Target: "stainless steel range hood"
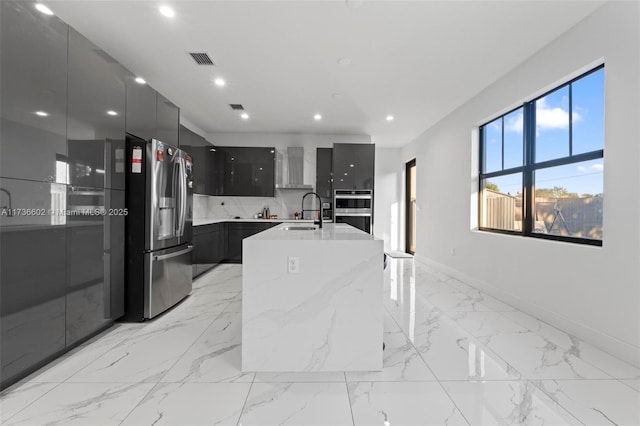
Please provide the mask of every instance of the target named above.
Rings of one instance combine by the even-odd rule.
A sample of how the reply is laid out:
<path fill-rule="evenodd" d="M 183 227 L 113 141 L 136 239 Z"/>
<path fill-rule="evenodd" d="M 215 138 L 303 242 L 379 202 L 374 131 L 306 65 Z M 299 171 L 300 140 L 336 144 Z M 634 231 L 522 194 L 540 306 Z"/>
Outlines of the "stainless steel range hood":
<path fill-rule="evenodd" d="M 282 181 L 276 184 L 276 189 L 299 189 L 312 190 L 314 186 L 303 183 L 304 169 L 304 147 L 287 147 L 286 167 L 282 167 Z"/>

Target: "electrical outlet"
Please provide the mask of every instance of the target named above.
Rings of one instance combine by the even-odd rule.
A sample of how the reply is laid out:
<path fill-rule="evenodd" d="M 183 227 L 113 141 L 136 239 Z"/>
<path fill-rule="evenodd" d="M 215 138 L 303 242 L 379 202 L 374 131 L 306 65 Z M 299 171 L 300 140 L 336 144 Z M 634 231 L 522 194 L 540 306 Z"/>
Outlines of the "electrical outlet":
<path fill-rule="evenodd" d="M 299 257 L 289 256 L 288 259 L 288 273 L 292 274 L 295 273 L 295 274 L 299 273 Z"/>

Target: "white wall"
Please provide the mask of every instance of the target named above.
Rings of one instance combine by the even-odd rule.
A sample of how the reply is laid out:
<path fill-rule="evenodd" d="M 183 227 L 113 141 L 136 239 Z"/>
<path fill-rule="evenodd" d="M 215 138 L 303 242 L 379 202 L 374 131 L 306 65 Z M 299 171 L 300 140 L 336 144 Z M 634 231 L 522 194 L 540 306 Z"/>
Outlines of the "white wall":
<path fill-rule="evenodd" d="M 316 170 L 316 148 L 321 147 L 330 148 L 335 143 L 371 143 L 371 137 L 367 135 L 321 134 L 286 134 L 264 133 L 211 133 L 202 135 L 214 145 L 228 146 L 276 147 L 277 169 L 286 168 L 287 146 L 304 146 L 303 183 L 311 185 L 315 188 Z M 282 218 L 292 217 L 293 213 L 301 210 L 301 197 L 309 190 L 276 189 L 276 197 L 216 197 L 199 195 L 194 198 L 194 219 L 221 218 L 232 218 L 238 216 L 242 218 L 247 218 L 262 210 L 263 206 L 268 205 L 272 214 L 275 214 Z"/>
<path fill-rule="evenodd" d="M 375 236 L 384 240 L 384 251 L 395 250 L 404 251 L 404 237 L 402 225 L 404 216 L 404 197 L 403 193 L 404 183 L 404 164 L 402 160 L 400 148 L 376 148 L 375 153 L 374 223 L 373 232 Z"/>
<path fill-rule="evenodd" d="M 418 223 L 417 259 L 435 265 L 534 315 L 635 364 L 640 365 L 640 237 L 639 173 L 640 145 L 640 2 L 610 2 L 605 5 L 403 148 L 401 155 L 403 161 L 417 156 Z M 606 65 L 604 204 L 604 238 L 602 247 L 596 247 L 489 233 L 477 231 L 477 126 L 602 62 Z"/>

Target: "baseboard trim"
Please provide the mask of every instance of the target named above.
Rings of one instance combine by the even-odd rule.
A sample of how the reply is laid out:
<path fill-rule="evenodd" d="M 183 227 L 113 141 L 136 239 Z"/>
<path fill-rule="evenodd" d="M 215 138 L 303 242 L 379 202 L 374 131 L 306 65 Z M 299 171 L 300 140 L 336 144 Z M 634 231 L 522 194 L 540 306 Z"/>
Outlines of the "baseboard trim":
<path fill-rule="evenodd" d="M 640 369 L 640 348 L 607 334 L 575 321 L 563 315 L 531 303 L 476 278 L 470 276 L 456 269 L 420 255 L 415 255 L 415 261 L 451 276 L 493 297 L 564 331 Z"/>

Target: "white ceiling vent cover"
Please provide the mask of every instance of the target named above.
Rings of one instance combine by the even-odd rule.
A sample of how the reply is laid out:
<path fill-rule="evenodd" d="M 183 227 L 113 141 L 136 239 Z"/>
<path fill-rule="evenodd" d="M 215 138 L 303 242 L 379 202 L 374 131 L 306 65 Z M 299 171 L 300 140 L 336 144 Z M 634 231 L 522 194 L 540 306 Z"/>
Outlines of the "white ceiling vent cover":
<path fill-rule="evenodd" d="M 215 65 L 207 53 L 201 52 L 189 52 L 189 54 L 195 62 L 199 65 Z"/>

